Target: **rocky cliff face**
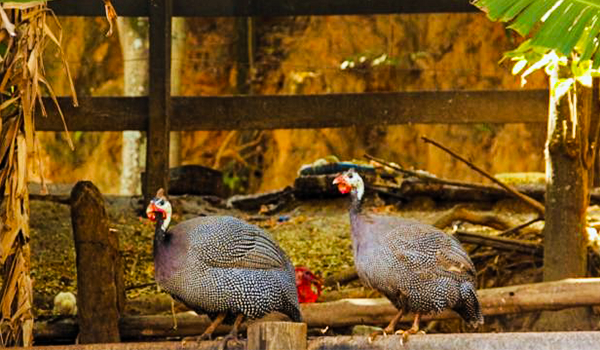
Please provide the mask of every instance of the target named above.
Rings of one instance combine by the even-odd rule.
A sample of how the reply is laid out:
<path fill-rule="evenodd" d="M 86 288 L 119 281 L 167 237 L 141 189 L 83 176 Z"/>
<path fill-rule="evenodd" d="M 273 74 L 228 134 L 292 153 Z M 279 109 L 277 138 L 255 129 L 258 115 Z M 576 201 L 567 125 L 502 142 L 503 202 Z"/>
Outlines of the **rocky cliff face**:
<path fill-rule="evenodd" d="M 502 25 L 490 23 L 483 14 L 432 14 L 424 15 L 304 17 L 290 18 L 258 19 L 255 23 L 256 36 L 255 61 L 250 70 L 252 91 L 257 94 L 313 94 L 317 93 L 473 89 L 519 89 L 520 79 L 510 74 L 510 64 L 498 64 L 503 52 L 515 47 L 517 38 L 504 30 Z M 245 189 L 252 191 L 278 188 L 291 183 L 300 165 L 331 154 L 343 159 L 361 158 L 364 152 L 427 170 L 441 176 L 466 179 L 479 179 L 476 175 L 441 152 L 423 144 L 418 138 L 424 134 L 462 153 L 491 172 L 543 170 L 544 125 L 404 125 L 374 128 L 310 129 L 255 132 L 184 132 L 182 147 L 183 162 L 213 166 L 217 157 L 219 167 L 245 179 Z M 181 92 L 185 95 L 231 94 L 236 92 L 235 83 L 239 68 L 235 63 L 236 39 L 233 19 L 191 19 Z M 118 94 L 122 79 L 109 72 L 119 72 L 120 52 L 111 47 L 120 45 L 111 41 L 108 48 L 103 36 L 86 35 L 84 39 L 69 34 L 80 30 L 93 31 L 80 20 L 69 19 L 64 25 L 67 47 L 77 40 L 97 40 L 97 44 L 87 43 L 91 57 L 81 52 L 72 52 L 73 62 L 85 57 L 84 63 L 72 65 L 80 89 L 95 94 Z M 46 139 L 48 179 L 55 181 L 72 181 L 83 176 L 96 181 L 103 192 L 117 193 L 119 163 L 113 166 L 97 179 L 96 165 L 103 152 L 119 151 L 118 138 L 107 133 L 103 136 L 109 143 L 96 140 L 100 148 L 84 159 L 66 162 L 59 152 L 53 152 L 51 143 Z M 526 88 L 542 88 L 546 86 L 545 75 L 537 74 L 530 78 Z M 90 61 L 94 69 L 83 64 Z M 100 80 L 98 71 L 106 75 Z M 340 69 L 345 60 L 347 69 Z"/>

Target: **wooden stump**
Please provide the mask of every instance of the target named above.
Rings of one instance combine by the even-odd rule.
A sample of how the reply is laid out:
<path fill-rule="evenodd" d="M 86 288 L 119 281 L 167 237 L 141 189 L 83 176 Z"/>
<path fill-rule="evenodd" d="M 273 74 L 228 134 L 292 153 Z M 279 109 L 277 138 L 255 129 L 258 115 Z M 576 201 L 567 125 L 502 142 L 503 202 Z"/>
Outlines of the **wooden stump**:
<path fill-rule="evenodd" d="M 125 298 L 122 276 L 122 269 L 118 247 L 118 237 L 116 232 L 109 229 L 109 221 L 103 196 L 91 182 L 81 181 L 76 184 L 71 193 L 71 214 L 76 252 L 77 278 L 78 291 L 77 296 L 79 327 L 80 331 L 79 338 L 80 343 L 104 343 L 120 341 L 119 326 L 120 311 L 123 306 Z"/>
<path fill-rule="evenodd" d="M 247 350 L 307 350 L 307 326 L 305 323 L 283 322 L 261 322 L 250 325 L 248 329 L 248 341 Z"/>

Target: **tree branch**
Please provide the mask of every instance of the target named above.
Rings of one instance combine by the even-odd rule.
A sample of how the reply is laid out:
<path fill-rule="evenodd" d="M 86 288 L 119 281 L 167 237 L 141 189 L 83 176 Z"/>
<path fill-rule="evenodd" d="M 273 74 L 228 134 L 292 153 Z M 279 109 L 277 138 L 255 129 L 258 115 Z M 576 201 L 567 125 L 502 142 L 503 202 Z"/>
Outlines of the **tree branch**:
<path fill-rule="evenodd" d="M 447 148 L 439 143 L 424 136 L 421 136 L 422 140 L 435 146 L 441 149 L 455 158 L 461 161 L 467 165 L 472 169 L 479 173 L 505 190 L 526 203 L 540 213 L 540 215 L 545 215 L 545 207 L 540 203 L 534 199 L 519 192 L 515 188 L 500 181 L 482 169 L 478 167 L 471 162 Z"/>

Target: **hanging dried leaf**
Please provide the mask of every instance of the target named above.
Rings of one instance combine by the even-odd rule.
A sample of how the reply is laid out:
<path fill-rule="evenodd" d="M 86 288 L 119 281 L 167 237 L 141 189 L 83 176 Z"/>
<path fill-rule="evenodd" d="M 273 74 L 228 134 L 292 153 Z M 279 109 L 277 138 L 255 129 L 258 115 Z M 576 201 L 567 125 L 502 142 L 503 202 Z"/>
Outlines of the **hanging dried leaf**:
<path fill-rule="evenodd" d="M 2 20 L 2 27 L 4 27 L 11 36 L 16 36 L 15 27 L 15 26 L 9 19 L 5 11 L 1 5 L 0 7 L 0 16 Z"/>
<path fill-rule="evenodd" d="M 0 197 L 4 202 L 0 209 L 0 263 L 4 264 L 0 306 L 0 345 L 5 346 L 19 345 L 30 346 L 33 340 L 32 283 L 29 274 L 30 265 L 29 230 L 29 205 L 27 185 L 28 179 L 28 166 L 32 160 L 37 160 L 41 170 L 41 160 L 39 156 L 39 143 L 36 137 L 34 119 L 39 106 L 40 114 L 47 115 L 41 96 L 44 91 L 51 97 L 62 116 L 54 91 L 44 76 L 43 53 L 47 38 L 60 48 L 60 31 L 58 36 L 49 29 L 45 19 L 49 13 L 56 22 L 56 17 L 48 10 L 45 1 L 35 2 L 2 4 L 0 13 L 5 27 L 9 23 L 15 26 L 14 32 L 17 36 L 3 35 L 0 30 L 0 44 L 7 48 L 0 60 L 0 73 L 2 77 L 0 84 L 0 189 L 3 193 Z M 77 104 L 74 88 L 66 60 L 62 57 L 75 102 Z"/>
<path fill-rule="evenodd" d="M 117 15 L 116 11 L 110 0 L 102 0 L 104 1 L 106 17 L 108 21 L 109 25 L 109 29 L 107 33 L 106 32 L 106 36 L 111 36 L 113 32 L 113 25 L 118 16 Z"/>

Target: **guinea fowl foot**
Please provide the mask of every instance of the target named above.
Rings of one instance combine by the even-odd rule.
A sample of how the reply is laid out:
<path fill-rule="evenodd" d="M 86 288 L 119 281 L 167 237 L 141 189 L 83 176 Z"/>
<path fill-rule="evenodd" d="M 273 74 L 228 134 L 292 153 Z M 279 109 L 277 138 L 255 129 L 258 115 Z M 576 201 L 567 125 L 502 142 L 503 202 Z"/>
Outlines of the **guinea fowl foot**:
<path fill-rule="evenodd" d="M 212 334 L 216 329 L 222 322 L 225 319 L 226 315 L 225 313 L 220 313 L 215 319 L 209 326 L 200 336 L 194 337 L 188 337 L 184 338 L 182 342 L 185 344 L 186 342 L 191 341 L 197 341 L 197 342 L 205 340 L 212 340 Z"/>
<path fill-rule="evenodd" d="M 414 320 L 413 325 L 410 329 L 406 330 L 399 330 L 394 333 L 394 334 L 402 336 L 401 341 L 402 345 L 408 341 L 409 335 L 414 334 L 425 334 L 425 332 L 421 330 L 419 330 L 420 314 L 417 313 Z"/>
<path fill-rule="evenodd" d="M 231 341 L 238 343 L 241 341 L 238 338 L 238 330 L 244 318 L 244 314 L 238 314 L 234 322 L 231 332 L 226 336 L 222 339 L 219 349 L 222 350 L 226 350 L 228 346 L 228 343 Z"/>
<path fill-rule="evenodd" d="M 222 339 L 219 348 L 219 350 L 227 350 L 229 343 L 229 342 L 240 343 L 241 343 L 237 335 L 235 335 L 229 334 Z"/>
<path fill-rule="evenodd" d="M 390 334 L 394 333 L 395 328 L 397 323 L 401 318 L 403 314 L 403 311 L 399 311 L 395 316 L 390 322 L 387 327 L 380 331 L 376 331 L 370 334 L 368 338 L 369 343 L 373 342 L 376 338 L 379 335 L 383 335 L 384 337 Z"/>

